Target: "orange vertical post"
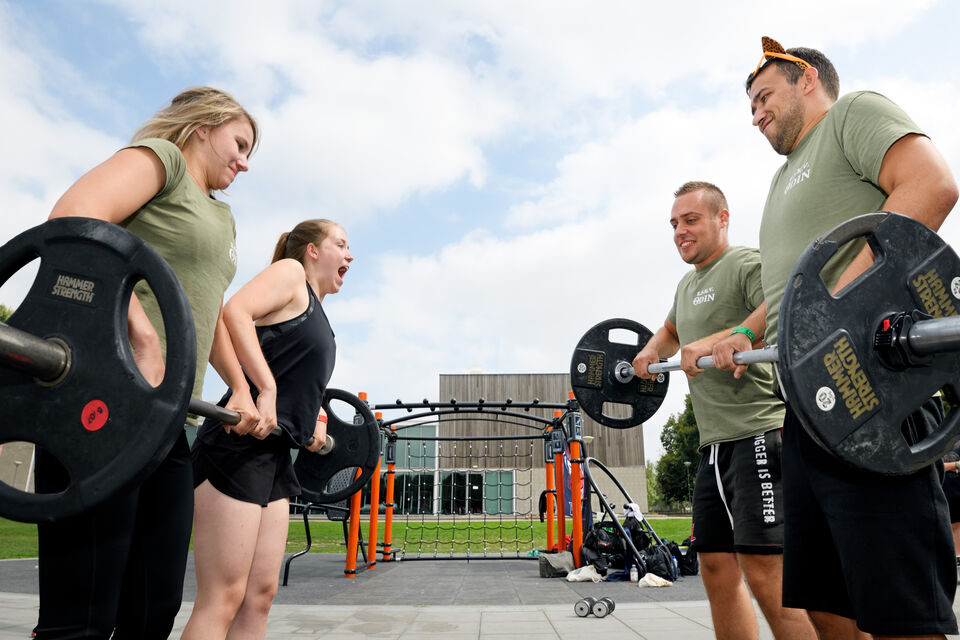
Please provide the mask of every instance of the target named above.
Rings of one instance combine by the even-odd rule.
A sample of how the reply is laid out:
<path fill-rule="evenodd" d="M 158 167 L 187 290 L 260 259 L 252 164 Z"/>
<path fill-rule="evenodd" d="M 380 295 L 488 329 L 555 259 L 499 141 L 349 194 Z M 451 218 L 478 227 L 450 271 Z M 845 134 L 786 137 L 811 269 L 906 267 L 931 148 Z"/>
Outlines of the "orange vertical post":
<path fill-rule="evenodd" d="M 377 554 L 379 514 L 379 499 L 381 459 L 378 456 L 378 461 L 376 466 L 376 470 L 371 480 L 371 493 L 370 516 L 368 532 L 368 569 L 374 569 L 376 564 Z"/>
<path fill-rule="evenodd" d="M 362 489 L 356 492 L 351 498 L 350 503 L 350 521 L 348 535 L 346 566 L 344 572 L 347 578 L 356 578 L 356 563 L 359 546 L 361 497 Z M 362 473 L 362 469 L 358 468 L 355 477 L 358 478 Z"/>
<path fill-rule="evenodd" d="M 582 480 L 580 462 L 581 449 L 579 440 L 570 440 L 571 474 L 572 512 L 573 546 L 574 567 L 581 567 L 580 549 L 583 537 L 582 499 Z"/>
<path fill-rule="evenodd" d="M 549 453 L 551 450 L 549 439 L 544 444 L 545 453 L 546 483 L 546 519 L 547 523 L 546 538 L 546 547 L 548 551 L 553 552 L 558 550 L 554 540 L 555 535 L 554 526 L 555 515 L 554 506 L 556 498 L 556 491 L 554 488 L 554 464 L 550 457 Z"/>
<path fill-rule="evenodd" d="M 391 442 L 388 438 L 386 445 L 386 462 L 387 460 L 385 507 L 385 525 L 384 536 L 383 557 L 384 561 L 388 562 L 393 560 L 391 547 L 392 539 L 392 526 L 394 509 L 395 475 L 395 442 Z"/>
<path fill-rule="evenodd" d="M 568 431 L 570 435 L 571 481 L 573 529 L 573 552 L 575 568 L 581 566 L 580 552 L 583 539 L 583 510 L 582 506 L 583 480 L 581 464 L 582 454 L 581 440 L 582 436 L 582 424 L 579 413 L 571 412 L 568 418 L 571 422 L 571 427 Z M 574 395 L 571 390 L 568 394 L 569 399 L 574 399 Z"/>
<path fill-rule="evenodd" d="M 368 568 L 373 570 L 376 566 L 379 516 L 380 473 L 382 458 L 378 456 L 378 461 L 376 466 L 376 470 L 371 479 L 371 492 L 370 515 L 368 534 Z M 376 412 L 375 416 L 379 423 L 382 419 L 382 412 Z"/>
<path fill-rule="evenodd" d="M 559 551 L 566 551 L 565 540 L 566 536 L 565 507 L 564 472 L 563 452 L 561 450 L 555 453 L 554 470 L 556 482 L 557 512 L 557 540 Z M 553 417 L 560 417 L 561 411 L 556 410 Z"/>

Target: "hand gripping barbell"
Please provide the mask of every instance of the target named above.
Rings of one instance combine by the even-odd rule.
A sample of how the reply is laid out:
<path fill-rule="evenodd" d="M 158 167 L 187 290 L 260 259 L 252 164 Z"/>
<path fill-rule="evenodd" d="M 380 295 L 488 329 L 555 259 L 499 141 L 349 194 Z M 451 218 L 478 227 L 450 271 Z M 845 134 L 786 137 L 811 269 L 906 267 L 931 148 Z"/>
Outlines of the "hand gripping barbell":
<path fill-rule="evenodd" d="M 196 338 L 189 303 L 173 271 L 155 251 L 136 236 L 118 226 L 94 219 L 60 218 L 23 232 L 0 248 L 0 286 L 33 259 L 40 257 L 37 275 L 27 295 L 0 331 L 0 443 L 20 440 L 35 443 L 60 461 L 69 476 L 69 484 L 57 493 L 27 493 L 0 482 L 0 516 L 28 522 L 52 521 L 82 512 L 139 483 L 153 471 L 166 456 L 181 431 L 188 410 L 235 424 L 240 415 L 201 401 L 191 401 L 196 362 Z M 379 427 L 367 404 L 347 392 L 328 388 L 323 401 L 332 446 L 326 456 L 299 456 L 298 478 L 315 502 L 336 502 L 356 492 L 372 476 L 379 454 Z M 157 299 L 167 336 L 164 379 L 152 388 L 139 373 L 127 337 L 127 311 L 133 286 L 144 279 Z M 328 481 L 341 470 L 360 467 L 362 473 L 343 489 L 330 490 Z M 334 399 L 352 406 L 357 413 L 351 421 L 341 420 L 329 405 Z"/>
<path fill-rule="evenodd" d="M 960 437 L 960 411 L 951 411 L 937 430 L 914 439 L 901 431 L 901 424 L 928 398 L 941 391 L 953 407 L 958 404 L 957 382 L 960 377 L 960 258 L 938 235 L 920 223 L 898 214 L 876 213 L 851 219 L 815 241 L 802 253 L 787 282 L 780 312 L 779 346 L 735 353 L 734 362 L 741 364 L 776 362 L 782 390 L 811 436 L 836 457 L 854 466 L 892 475 L 909 473 L 928 465 L 946 453 Z M 665 373 L 681 368 L 677 361 L 649 365 L 648 372 L 659 375 L 652 381 L 633 377 L 632 359 L 653 334 L 645 327 L 628 319 L 602 321 L 586 333 L 575 350 L 571 365 L 572 386 L 583 411 L 602 424 L 617 428 L 635 426 L 650 418 L 661 405 L 669 382 Z M 840 246 L 864 237 L 875 255 L 875 264 L 837 295 L 832 295 L 819 274 Z M 634 344 L 610 341 L 610 330 L 625 329 L 638 337 Z M 712 357 L 698 358 L 697 367 L 712 368 Z"/>

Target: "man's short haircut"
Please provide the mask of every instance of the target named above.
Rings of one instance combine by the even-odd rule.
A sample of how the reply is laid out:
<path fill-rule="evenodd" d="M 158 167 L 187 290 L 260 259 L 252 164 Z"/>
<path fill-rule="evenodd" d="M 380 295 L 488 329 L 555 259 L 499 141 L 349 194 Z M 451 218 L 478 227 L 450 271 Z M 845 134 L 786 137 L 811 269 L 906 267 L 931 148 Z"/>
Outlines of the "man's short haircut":
<path fill-rule="evenodd" d="M 722 191 L 715 185 L 711 183 L 703 181 L 688 181 L 675 191 L 674 196 L 676 198 L 691 193 L 700 191 L 704 192 L 704 201 L 713 207 L 713 212 L 714 215 L 720 211 L 728 208 L 727 201 Z"/>
<path fill-rule="evenodd" d="M 822 52 L 811 48 L 798 47 L 785 50 L 787 53 L 802 59 L 818 70 L 819 79 L 827 94 L 835 102 L 839 95 L 839 77 L 833 64 Z M 754 79 L 759 73 L 772 64 L 776 65 L 781 73 L 785 75 L 790 84 L 797 84 L 804 71 L 795 62 L 776 58 L 771 58 L 754 74 L 749 75 L 746 81 L 746 90 L 748 94 Z"/>

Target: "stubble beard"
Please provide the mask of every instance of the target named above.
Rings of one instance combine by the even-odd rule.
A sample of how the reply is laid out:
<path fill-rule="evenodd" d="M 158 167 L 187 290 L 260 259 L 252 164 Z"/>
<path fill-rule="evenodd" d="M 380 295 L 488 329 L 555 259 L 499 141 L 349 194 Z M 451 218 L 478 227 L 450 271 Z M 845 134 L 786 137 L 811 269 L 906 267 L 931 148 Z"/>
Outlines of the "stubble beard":
<path fill-rule="evenodd" d="M 775 151 L 781 155 L 788 155 L 794 149 L 796 142 L 803 127 L 803 109 L 798 100 L 791 105 L 793 106 L 781 116 L 778 129 L 771 144 Z"/>

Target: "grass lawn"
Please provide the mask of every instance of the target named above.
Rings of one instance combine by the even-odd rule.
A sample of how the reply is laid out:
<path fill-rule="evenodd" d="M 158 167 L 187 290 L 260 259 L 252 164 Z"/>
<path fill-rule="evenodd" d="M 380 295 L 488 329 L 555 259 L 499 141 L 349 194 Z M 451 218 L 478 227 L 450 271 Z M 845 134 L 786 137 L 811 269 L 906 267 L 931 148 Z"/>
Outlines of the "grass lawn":
<path fill-rule="evenodd" d="M 36 557 L 37 552 L 36 526 L 0 518 L 0 559 Z M 426 531 L 431 539 L 438 538 L 442 553 L 446 553 L 452 549 L 456 552 L 463 552 L 468 534 L 472 542 L 486 535 L 475 521 L 468 532 L 465 522 L 460 522 L 454 531 L 451 522 L 442 522 L 439 530 Z M 313 542 L 311 553 L 345 553 L 341 523 L 318 519 L 311 521 L 311 531 Z M 518 540 L 521 548 L 544 547 L 546 543 L 546 524 L 538 521 L 521 522 L 517 532 L 508 527 L 496 534 L 506 540 Z M 652 518 L 648 521 L 662 538 L 680 542 L 690 535 L 690 517 L 682 518 Z M 302 519 L 291 519 L 287 551 L 294 552 L 304 548 L 306 540 Z M 392 540 L 394 548 L 402 547 L 406 526 L 401 519 L 393 523 Z M 365 517 L 360 521 L 364 539 L 367 539 L 369 518 Z M 410 538 L 419 537 L 419 532 L 412 530 L 420 526 L 419 521 L 411 521 Z M 424 527 L 436 529 L 436 521 L 426 520 Z M 379 526 L 378 539 L 383 540 L 383 522 Z M 493 538 L 491 526 L 486 533 L 488 539 Z M 567 525 L 567 535 L 571 534 L 569 519 Z"/>
<path fill-rule="evenodd" d="M 37 537 L 35 525 L 17 522 L 0 518 L 0 559 L 32 557 L 37 557 Z"/>
<path fill-rule="evenodd" d="M 691 536 L 691 517 L 670 517 L 668 518 L 650 518 L 648 521 L 659 536 L 663 539 L 674 541 L 679 544 Z"/>

